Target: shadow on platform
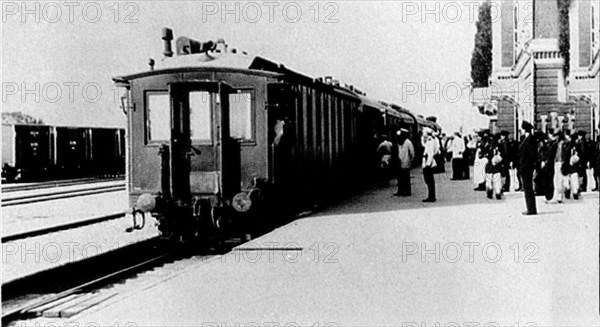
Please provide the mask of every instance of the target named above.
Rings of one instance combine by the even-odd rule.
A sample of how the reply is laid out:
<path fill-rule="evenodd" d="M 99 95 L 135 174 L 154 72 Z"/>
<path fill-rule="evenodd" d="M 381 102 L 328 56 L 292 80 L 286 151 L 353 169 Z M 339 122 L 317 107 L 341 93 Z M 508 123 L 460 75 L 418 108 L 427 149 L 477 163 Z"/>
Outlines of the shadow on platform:
<path fill-rule="evenodd" d="M 454 207 L 484 204 L 497 205 L 499 210 L 506 210 L 507 201 L 511 202 L 511 208 L 517 207 L 519 213 L 525 210 L 524 194 L 520 192 L 510 192 L 503 194 L 502 199 L 488 199 L 485 191 L 475 191 L 472 180 L 451 180 L 452 176 L 451 168 L 447 164 L 445 172 L 435 175 L 437 201 L 433 203 L 425 203 L 421 201 L 427 197 L 427 187 L 424 181 L 421 169 L 412 169 L 411 174 L 412 195 L 408 197 L 397 197 L 392 195 L 397 191 L 396 181 L 392 180 L 389 186 L 375 186 L 363 192 L 337 202 L 329 206 L 324 210 L 318 210 L 306 218 L 333 215 L 384 212 L 411 209 L 442 207 Z M 545 198 L 541 196 L 536 196 L 538 215 L 550 215 L 564 212 L 562 206 L 552 207 L 552 211 L 545 207 Z M 598 193 L 585 193 L 579 201 L 598 199 Z M 473 175 L 473 167 L 471 167 L 471 178 Z"/>

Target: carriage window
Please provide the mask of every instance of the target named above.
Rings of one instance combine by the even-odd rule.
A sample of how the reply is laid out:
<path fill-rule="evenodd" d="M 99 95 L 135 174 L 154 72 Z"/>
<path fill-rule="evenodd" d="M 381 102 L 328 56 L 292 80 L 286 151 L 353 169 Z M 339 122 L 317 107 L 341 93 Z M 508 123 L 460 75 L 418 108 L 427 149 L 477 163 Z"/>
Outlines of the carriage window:
<path fill-rule="evenodd" d="M 252 128 L 252 92 L 238 92 L 240 93 L 230 94 L 229 98 L 230 110 L 230 134 L 232 138 L 247 141 L 251 141 L 253 137 Z"/>
<path fill-rule="evenodd" d="M 170 140 L 170 99 L 168 93 L 155 93 L 153 94 L 149 94 L 147 98 L 147 135 L 149 141 L 166 141 Z"/>
<path fill-rule="evenodd" d="M 210 93 L 203 91 L 194 91 L 189 93 L 190 124 L 190 134 L 192 141 L 203 142 L 212 142 L 212 124 L 211 101 L 211 97 Z"/>

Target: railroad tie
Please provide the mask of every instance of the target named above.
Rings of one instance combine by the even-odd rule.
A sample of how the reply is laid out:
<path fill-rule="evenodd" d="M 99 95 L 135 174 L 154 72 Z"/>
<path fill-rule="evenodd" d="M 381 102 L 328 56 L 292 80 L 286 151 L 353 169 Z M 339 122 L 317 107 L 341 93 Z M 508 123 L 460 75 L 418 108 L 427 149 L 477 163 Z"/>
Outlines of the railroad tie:
<path fill-rule="evenodd" d="M 87 293 L 73 294 L 58 300 L 29 310 L 28 313 L 35 316 L 41 316 L 49 318 L 67 318 L 77 314 L 106 300 L 118 294 L 117 292 L 98 292 L 94 293 Z"/>

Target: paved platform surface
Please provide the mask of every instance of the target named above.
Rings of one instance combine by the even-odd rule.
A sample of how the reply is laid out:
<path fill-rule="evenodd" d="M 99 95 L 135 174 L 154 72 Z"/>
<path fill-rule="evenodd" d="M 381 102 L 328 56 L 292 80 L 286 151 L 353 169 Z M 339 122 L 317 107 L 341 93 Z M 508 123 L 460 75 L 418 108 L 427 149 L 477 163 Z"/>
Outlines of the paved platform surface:
<path fill-rule="evenodd" d="M 523 217 L 524 201 L 522 193 L 508 194 L 503 200 L 488 200 L 483 192 L 474 192 L 469 181 L 449 181 L 442 175 L 436 175 L 439 201 L 432 204 L 421 203 L 426 191 L 419 171 L 413 171 L 413 196 L 409 198 L 391 197 L 393 187 L 376 188 L 306 218 L 301 219 L 245 244 L 226 255 L 214 258 L 158 285 L 126 296 L 112 304 L 98 307 L 73 318 L 72 323 L 109 326 L 216 326 L 437 326 L 598 326 L 599 290 L 599 208 L 598 193 L 586 193 L 580 200 L 558 205 L 544 204 L 541 197 L 537 198 L 539 215 Z"/>

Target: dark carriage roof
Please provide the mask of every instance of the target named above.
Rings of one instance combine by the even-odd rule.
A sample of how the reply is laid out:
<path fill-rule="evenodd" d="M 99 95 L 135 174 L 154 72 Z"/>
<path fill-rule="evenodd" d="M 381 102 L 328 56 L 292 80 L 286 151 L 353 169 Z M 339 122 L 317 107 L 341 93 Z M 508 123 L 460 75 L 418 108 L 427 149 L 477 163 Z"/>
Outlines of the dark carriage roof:
<path fill-rule="evenodd" d="M 387 112 L 392 115 L 407 118 L 407 115 L 416 122 L 420 122 L 412 112 L 395 104 L 390 104 L 367 97 L 366 94 L 356 89 L 352 86 L 343 85 L 331 78 L 314 78 L 286 67 L 282 64 L 260 56 L 250 56 L 245 51 L 229 50 L 226 46 L 221 50 L 167 57 L 157 62 L 154 70 L 148 70 L 144 72 L 112 78 L 116 83 L 127 83 L 131 80 L 144 77 L 163 74 L 202 71 L 227 72 L 248 74 L 274 78 L 302 84 L 339 95 L 375 108 L 383 112 Z M 423 120 L 426 125 L 433 123 Z"/>
<path fill-rule="evenodd" d="M 407 109 L 395 104 L 391 104 L 368 97 L 365 95 L 359 95 L 361 100 L 362 104 L 376 109 L 382 112 L 386 112 L 391 115 L 394 116 L 412 120 L 414 122 L 418 121 L 416 116 L 411 112 Z"/>
<path fill-rule="evenodd" d="M 281 78 L 323 89 L 348 97 L 357 98 L 357 94 L 348 88 L 342 86 L 324 82 L 320 79 L 316 79 L 288 68 L 282 64 L 260 56 L 251 56 L 243 52 L 224 52 L 214 56 L 206 53 L 182 55 L 165 58 L 157 63 L 154 70 L 149 70 L 142 72 L 126 75 L 114 77 L 113 80 L 118 83 L 126 83 L 135 79 L 156 75 L 185 72 L 207 71 L 240 73 L 275 78 Z"/>

